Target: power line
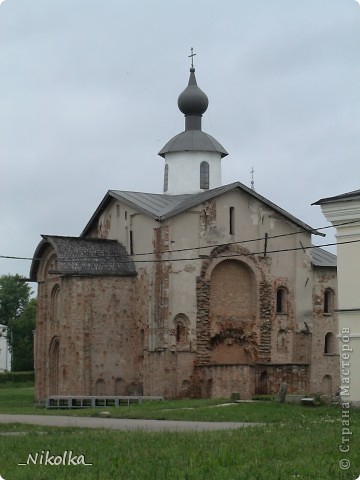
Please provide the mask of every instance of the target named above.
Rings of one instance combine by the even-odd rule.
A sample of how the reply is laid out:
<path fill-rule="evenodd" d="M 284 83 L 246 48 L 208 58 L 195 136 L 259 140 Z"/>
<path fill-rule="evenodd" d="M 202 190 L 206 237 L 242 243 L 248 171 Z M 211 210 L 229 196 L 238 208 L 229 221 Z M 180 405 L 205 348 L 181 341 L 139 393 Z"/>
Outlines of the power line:
<path fill-rule="evenodd" d="M 261 237 L 233 242 L 229 242 L 217 244 L 213 244 L 195 247 L 188 247 L 179 249 L 165 250 L 158 252 L 133 253 L 132 257 L 146 256 L 148 255 L 172 253 L 191 251 L 235 245 L 239 245 L 259 241 L 275 239 L 304 233 L 304 230 L 299 230 L 294 232 Z M 325 244 L 319 245 L 314 245 L 306 247 L 297 247 L 290 249 L 282 249 L 270 251 L 266 253 L 276 253 L 286 251 L 314 248 L 320 248 L 328 246 L 334 246 L 347 243 L 356 243 L 358 240 L 346 242 Z M 92 256 L 78 258 L 72 258 L 71 260 L 61 259 L 62 262 L 67 262 L 90 260 L 105 258 L 117 258 L 117 255 L 109 256 L 110 255 L 103 256 L 96 255 Z M 45 258 L 39 257 L 26 257 L 14 256 L 0 255 L 0 258 L 5 259 L 34 261 L 41 261 Z M 310 233 L 316 231 L 348 225 L 359 222 L 358 220 L 356 220 L 333 225 L 328 225 L 310 230 Z M 136 263 L 154 262 L 157 260 L 132 260 Z M 259 255 L 264 253 L 262 251 L 257 253 L 249 253 L 249 255 Z M 185 260 L 191 260 L 184 257 L 184 259 L 176 259 L 176 261 Z M 198 257 L 194 257 L 194 259 L 201 259 L 204 257 L 200 256 Z"/>
<path fill-rule="evenodd" d="M 267 250 L 267 254 L 288 252 L 301 250 L 305 250 L 346 244 L 359 243 L 360 240 L 354 240 L 350 241 L 316 245 L 295 247 L 282 249 L 271 250 Z M 180 258 L 158 259 L 140 260 L 118 261 L 118 263 L 128 264 L 130 261 L 134 263 L 158 263 L 173 262 L 184 261 L 203 260 L 212 256 L 210 255 L 204 255 L 202 256 L 187 258 L 182 257 Z M 57 260 L 63 263 L 78 261 L 85 261 L 99 259 L 97 260 L 112 258 L 116 258 L 116 256 L 111 256 L 108 255 L 104 256 L 99 256 L 83 257 L 78 259 L 74 258 L 68 260 L 59 258 Z M 247 252 L 236 253 L 236 252 L 218 257 L 212 257 L 215 258 L 230 258 L 242 256 L 263 255 L 263 251 L 258 252 L 253 252 L 245 253 Z M 35 260 L 40 261 L 44 258 L 17 257 L 12 256 L 12 257 L 0 255 L 0 258 L 7 258 L 19 260 Z M 164 253 L 173 253 L 172 251 Z"/>
<path fill-rule="evenodd" d="M 360 242 L 360 240 L 353 240 L 350 241 L 317 245 L 294 247 L 285 249 L 267 250 L 267 254 L 287 252 L 302 250 L 306 250 L 310 249 L 326 247 Z M 211 257 L 211 255 L 207 255 L 205 256 L 201 256 L 189 258 L 162 259 L 148 260 L 133 260 L 134 263 L 150 263 L 173 262 L 182 261 L 203 260 L 207 258 Z M 247 253 L 243 252 L 239 253 L 233 252 L 235 253 L 225 255 L 221 255 L 218 257 L 212 257 L 215 258 L 230 258 L 242 256 L 262 255 L 265 253 L 262 251 L 258 252 L 251 252 Z M 167 253 L 172 253 L 171 251 Z"/>

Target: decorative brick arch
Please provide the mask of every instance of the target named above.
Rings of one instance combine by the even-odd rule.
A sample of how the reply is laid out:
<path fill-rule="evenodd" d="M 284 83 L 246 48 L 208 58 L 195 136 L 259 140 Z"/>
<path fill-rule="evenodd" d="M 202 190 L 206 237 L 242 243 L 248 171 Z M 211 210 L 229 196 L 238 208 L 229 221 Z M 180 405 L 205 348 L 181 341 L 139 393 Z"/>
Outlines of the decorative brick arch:
<path fill-rule="evenodd" d="M 230 245 L 232 246 L 226 246 L 216 247 L 211 253 L 208 259 L 206 259 L 203 263 L 201 274 L 205 281 L 209 281 L 214 268 L 220 263 L 226 260 L 232 260 L 239 261 L 247 265 L 253 273 L 258 284 L 264 280 L 264 274 L 259 265 L 255 257 L 245 247 Z"/>
<path fill-rule="evenodd" d="M 61 289 L 58 283 L 57 282 L 53 288 L 52 287 L 51 294 L 51 305 L 50 320 L 53 322 L 59 322 L 59 321 L 61 317 Z"/>
<path fill-rule="evenodd" d="M 266 282 L 265 275 L 256 257 L 245 248 L 240 246 L 226 245 L 214 248 L 209 257 L 203 261 L 201 273 L 197 280 L 197 340 L 198 352 L 197 365 L 211 364 L 212 362 L 221 363 L 222 353 L 213 355 L 213 349 L 219 350 L 219 343 L 235 344 L 233 348 L 240 351 L 235 355 L 241 363 L 247 363 L 256 361 L 257 355 L 257 347 L 261 342 L 264 329 L 264 336 L 268 337 L 268 318 L 271 313 L 270 303 L 272 298 L 270 293 L 271 287 L 270 283 Z M 224 321 L 220 328 L 221 314 L 217 311 L 218 323 L 215 329 L 210 309 L 211 299 L 211 280 L 214 273 L 222 264 L 231 266 L 235 272 L 237 264 L 243 266 L 243 271 L 248 273 L 252 286 L 253 303 L 250 314 L 243 317 L 234 315 L 234 307 L 230 313 L 228 322 Z M 231 305 L 231 297 L 236 298 L 236 289 L 229 296 L 229 305 Z M 232 362 L 232 356 L 229 356 L 228 361 Z M 267 346 L 263 351 L 267 355 Z M 221 294 L 218 301 L 222 301 Z M 265 300 L 261 303 L 262 296 Z M 264 328 L 260 326 L 263 322 Z M 212 300 L 215 306 L 216 301 Z M 244 350 L 243 354 L 240 349 Z"/>
<path fill-rule="evenodd" d="M 58 258 L 53 248 L 46 244 L 46 246 L 49 247 L 44 259 L 40 261 L 39 276 L 39 281 L 49 280 L 49 277 L 51 280 L 51 274 L 49 274 L 49 271 L 56 271 L 57 269 L 57 262 Z M 45 252 L 45 247 L 44 250 Z"/>
<path fill-rule="evenodd" d="M 60 360 L 59 357 L 60 343 L 59 338 L 56 336 L 52 338 L 49 347 L 49 395 L 57 395 L 59 392 L 59 364 Z"/>

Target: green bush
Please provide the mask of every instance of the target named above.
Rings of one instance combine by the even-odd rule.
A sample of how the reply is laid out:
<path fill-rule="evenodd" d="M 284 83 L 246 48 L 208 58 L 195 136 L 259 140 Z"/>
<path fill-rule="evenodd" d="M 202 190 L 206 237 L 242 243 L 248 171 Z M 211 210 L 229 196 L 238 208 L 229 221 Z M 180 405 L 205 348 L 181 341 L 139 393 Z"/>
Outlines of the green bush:
<path fill-rule="evenodd" d="M 33 371 L 29 371 L 31 372 L 12 372 L 0 373 L 0 384 L 11 383 L 34 383 L 35 379 L 35 375 Z"/>

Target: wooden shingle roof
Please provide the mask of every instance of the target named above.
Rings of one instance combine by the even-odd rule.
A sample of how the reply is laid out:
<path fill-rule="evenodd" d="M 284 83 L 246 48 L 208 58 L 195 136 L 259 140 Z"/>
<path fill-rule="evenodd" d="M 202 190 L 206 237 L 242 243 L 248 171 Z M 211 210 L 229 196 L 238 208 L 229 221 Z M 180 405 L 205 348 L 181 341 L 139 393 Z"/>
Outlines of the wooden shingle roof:
<path fill-rule="evenodd" d="M 57 273 L 62 275 L 119 276 L 136 276 L 136 271 L 134 263 L 127 253 L 123 245 L 114 240 L 48 235 L 42 235 L 43 239 L 38 246 L 34 255 L 31 267 L 30 276 L 31 280 L 36 280 L 38 269 L 45 251 L 51 245 L 55 251 L 57 258 Z"/>

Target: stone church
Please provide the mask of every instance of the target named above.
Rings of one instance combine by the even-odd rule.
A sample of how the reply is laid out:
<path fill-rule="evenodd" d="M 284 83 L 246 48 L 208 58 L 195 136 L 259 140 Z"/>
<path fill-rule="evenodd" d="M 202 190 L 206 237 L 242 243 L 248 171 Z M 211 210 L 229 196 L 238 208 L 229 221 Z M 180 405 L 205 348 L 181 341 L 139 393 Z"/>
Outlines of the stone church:
<path fill-rule="evenodd" d="M 178 106 L 185 118 L 185 129 L 169 141 L 158 154 L 164 159 L 164 192 L 160 194 L 109 190 L 79 237 L 44 235 L 34 254 L 30 276 L 38 285 L 38 309 L 35 342 L 36 398 L 41 402 L 51 395 L 161 395 L 165 397 L 227 397 L 237 392 L 243 400 L 258 394 L 276 393 L 281 382 L 287 382 L 289 393 L 317 393 L 334 394 L 338 387 L 338 367 L 336 303 L 336 257 L 320 248 L 312 248 L 311 237 L 319 232 L 240 182 L 221 185 L 221 162 L 228 152 L 215 138 L 202 131 L 202 117 L 208 106 L 208 96 L 197 86 L 195 71 L 192 65 L 188 85 L 178 98 Z"/>

